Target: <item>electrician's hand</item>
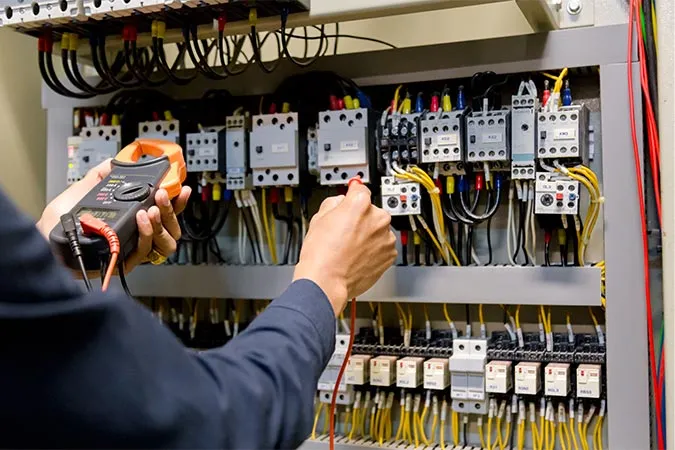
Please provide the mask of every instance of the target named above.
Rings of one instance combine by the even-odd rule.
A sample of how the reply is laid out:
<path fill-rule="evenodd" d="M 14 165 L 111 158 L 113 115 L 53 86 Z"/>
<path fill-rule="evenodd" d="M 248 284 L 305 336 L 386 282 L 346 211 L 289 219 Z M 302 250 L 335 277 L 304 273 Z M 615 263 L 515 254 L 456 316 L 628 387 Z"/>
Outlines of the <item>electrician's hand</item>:
<path fill-rule="evenodd" d="M 170 256 L 176 249 L 176 243 L 180 236 L 180 229 L 176 216 L 184 210 L 191 192 L 190 187 L 183 187 L 182 191 L 172 204 L 169 200 L 168 195 L 165 190 L 158 190 L 155 196 L 155 202 L 157 206 L 153 206 L 146 211 L 138 211 L 136 219 L 139 232 L 139 238 L 136 249 L 132 254 L 128 255 L 125 264 L 125 270 L 129 271 L 136 266 L 145 261 L 153 249 L 162 256 Z M 48 204 L 36 226 L 47 239 L 52 229 L 60 223 L 60 217 L 71 210 L 86 194 L 111 172 L 111 160 L 108 159 L 89 171 L 85 177 L 72 185 Z"/>
<path fill-rule="evenodd" d="M 323 202 L 317 214 L 312 218 L 307 235 L 304 240 L 299 260 L 294 273 L 294 279 L 308 279 L 314 282 L 322 289 L 329 299 L 337 316 L 345 307 L 348 299 L 359 296 L 369 289 L 394 262 L 397 254 L 395 246 L 396 238 L 389 226 L 391 221 L 390 215 L 381 209 L 371 204 L 371 194 L 369 189 L 362 184 L 352 183 L 346 196 L 330 197 Z"/>

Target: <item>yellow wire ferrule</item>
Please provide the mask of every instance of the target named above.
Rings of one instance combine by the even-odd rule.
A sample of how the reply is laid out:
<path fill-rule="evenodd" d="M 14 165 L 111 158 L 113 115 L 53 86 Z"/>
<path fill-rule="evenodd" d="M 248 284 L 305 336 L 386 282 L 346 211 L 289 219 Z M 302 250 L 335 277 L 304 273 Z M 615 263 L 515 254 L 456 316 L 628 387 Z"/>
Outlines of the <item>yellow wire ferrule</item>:
<path fill-rule="evenodd" d="M 249 25 L 254 26 L 257 24 L 258 17 L 256 8 L 251 8 L 249 12 Z"/>
<path fill-rule="evenodd" d="M 291 203 L 293 200 L 293 191 L 292 187 L 284 187 L 284 199 L 286 203 Z"/>
<path fill-rule="evenodd" d="M 157 37 L 161 39 L 164 39 L 166 31 L 166 23 L 162 21 L 157 21 Z"/>
<path fill-rule="evenodd" d="M 172 114 L 170 110 L 165 110 L 164 113 L 164 118 L 166 121 L 170 121 L 174 119 L 173 118 Z"/>
<path fill-rule="evenodd" d="M 79 37 L 78 35 L 74 33 L 70 33 L 69 36 L 69 44 L 68 49 L 71 51 L 77 51 L 77 50 L 79 46 Z"/>
<path fill-rule="evenodd" d="M 69 37 L 70 33 L 66 33 L 63 33 L 61 40 L 61 49 L 63 50 L 65 49 L 66 51 L 69 47 L 70 38 Z"/>
<path fill-rule="evenodd" d="M 151 37 L 155 38 L 156 37 L 158 36 L 158 28 L 157 21 L 155 20 L 153 20 L 151 24 Z"/>

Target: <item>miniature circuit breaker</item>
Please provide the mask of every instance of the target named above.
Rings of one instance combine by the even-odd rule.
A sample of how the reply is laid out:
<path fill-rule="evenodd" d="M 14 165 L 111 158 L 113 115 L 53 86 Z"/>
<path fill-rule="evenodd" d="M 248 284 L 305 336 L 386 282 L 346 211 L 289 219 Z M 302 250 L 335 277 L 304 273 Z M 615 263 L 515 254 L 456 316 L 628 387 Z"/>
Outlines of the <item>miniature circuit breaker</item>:
<path fill-rule="evenodd" d="M 335 387 L 338 375 L 342 364 L 346 356 L 348 348 L 349 335 L 336 335 L 336 342 L 334 352 L 319 379 L 317 387 L 320 392 L 327 392 L 331 394 Z M 338 393 L 342 395 L 342 399 L 338 397 L 338 404 L 350 404 L 353 390 L 351 386 L 347 384 L 345 378 L 343 377 L 338 388 Z M 327 401 L 330 402 L 330 394 Z M 322 394 L 321 401 L 324 401 Z"/>
<path fill-rule="evenodd" d="M 467 143 L 466 162 L 493 162 L 508 163 L 510 160 L 510 109 L 500 109 L 502 110 L 484 111 L 473 111 L 467 117 Z"/>
<path fill-rule="evenodd" d="M 581 364 L 577 367 L 576 374 L 577 398 L 583 398 L 596 399 L 600 398 L 602 391 L 602 369 L 600 365 L 596 364 Z"/>
<path fill-rule="evenodd" d="M 226 149 L 225 167 L 226 189 L 231 190 L 238 190 L 249 189 L 253 186 L 248 166 L 249 152 L 249 146 L 248 131 L 250 128 L 250 121 L 248 117 L 243 115 L 229 116 L 226 119 L 226 129 L 225 133 Z"/>
<path fill-rule="evenodd" d="M 446 112 L 429 113 L 420 121 L 421 163 L 449 162 L 458 162 L 463 161 L 464 149 L 463 128 L 465 112 L 461 111 Z"/>
<path fill-rule="evenodd" d="M 210 127 L 204 129 L 198 133 L 190 133 L 186 134 L 187 172 L 225 172 L 226 164 L 226 135 L 224 127 Z"/>
<path fill-rule="evenodd" d="M 319 179 L 320 185 L 344 185 L 352 178 L 358 176 L 365 183 L 369 183 L 371 179 L 372 156 L 369 134 L 369 111 L 364 108 L 347 110 L 325 111 L 319 113 L 318 122 L 318 156 L 317 161 L 320 173 Z"/>
<path fill-rule="evenodd" d="M 486 389 L 486 393 L 501 394 L 506 394 L 513 388 L 512 365 L 512 361 L 506 361 L 496 360 L 488 363 L 485 367 Z"/>
<path fill-rule="evenodd" d="M 535 214 L 554 214 L 559 215 L 563 214 L 576 215 L 579 209 L 579 182 L 560 174 L 549 172 L 538 172 L 535 184 Z"/>
<path fill-rule="evenodd" d="M 536 112 L 538 108 L 538 100 L 536 94 L 524 93 L 520 93 L 512 96 L 511 127 L 511 180 L 535 180 L 536 131 Z M 524 81 L 521 86 L 525 85 Z"/>
<path fill-rule="evenodd" d="M 36 0 L 29 2 L 20 0 L 2 2 L 2 10 L 0 10 L 0 26 L 4 26 L 28 28 L 39 27 L 47 23 L 51 24 L 66 23 L 75 18 L 84 18 L 84 12 L 82 0 Z"/>
<path fill-rule="evenodd" d="M 121 129 L 119 125 L 111 126 L 83 127 L 79 137 L 72 137 L 68 139 L 68 162 L 67 183 L 71 184 L 79 180 L 85 176 L 87 172 L 105 160 L 110 158 L 114 158 L 121 148 Z"/>
<path fill-rule="evenodd" d="M 379 150 L 378 161 L 378 169 L 381 174 L 386 174 L 388 165 L 393 162 L 399 165 L 413 164 L 417 164 L 419 156 L 418 139 L 419 130 L 418 123 L 422 113 L 412 113 L 410 114 L 396 114 L 387 117 L 383 125 L 381 121 L 378 125 L 378 146 Z"/>
<path fill-rule="evenodd" d="M 369 383 L 369 372 L 371 355 L 352 355 L 345 370 L 345 375 L 346 384 L 351 385 L 364 385 Z"/>
<path fill-rule="evenodd" d="M 448 358 L 433 358 L 428 360 L 424 364 L 424 389 L 437 390 L 445 390 L 450 384 L 449 362 Z"/>
<path fill-rule="evenodd" d="M 570 391 L 571 368 L 569 363 L 549 363 L 545 368 L 545 373 L 544 377 L 545 381 L 545 395 L 552 396 L 566 397 Z"/>
<path fill-rule="evenodd" d="M 401 216 L 421 214 L 420 183 L 412 182 L 405 180 L 399 180 L 394 177 L 382 177 L 381 182 L 381 186 L 382 208 L 387 212 L 393 216 Z"/>
<path fill-rule="evenodd" d="M 487 356 L 487 339 L 469 339 L 463 338 L 453 340 L 453 353 L 449 360 L 449 368 L 451 376 L 451 387 L 452 409 L 458 412 L 482 414 L 487 413 L 487 405 L 485 389 L 485 368 Z"/>
<path fill-rule="evenodd" d="M 541 362 L 535 361 L 525 361 L 517 364 L 515 368 L 515 393 L 519 395 L 537 395 L 541 389 Z"/>
<path fill-rule="evenodd" d="M 129 16 L 133 14 L 158 12 L 164 9 L 164 0 L 84 0 L 84 8 L 87 15 L 96 20 L 104 19 L 107 17 L 122 17 Z"/>
<path fill-rule="evenodd" d="M 562 106 L 556 111 L 547 112 L 543 111 L 538 112 L 537 127 L 537 158 L 563 159 L 572 158 L 586 164 L 588 157 L 588 109 L 583 105 Z"/>
<path fill-rule="evenodd" d="M 172 119 L 173 120 L 150 121 L 144 122 L 140 122 L 138 126 L 138 137 L 148 139 L 157 139 L 164 140 L 179 144 L 180 142 L 180 124 L 178 120 Z"/>
<path fill-rule="evenodd" d="M 415 388 L 419 386 L 423 383 L 423 368 L 424 358 L 420 357 L 405 357 L 397 361 L 396 376 L 396 386 L 404 388 Z"/>
<path fill-rule="evenodd" d="M 253 184 L 260 187 L 273 186 L 297 186 L 299 182 L 301 165 L 298 125 L 298 113 L 277 113 L 279 114 L 255 115 L 252 119 L 252 131 L 250 137 L 250 163 L 253 173 Z"/>
<path fill-rule="evenodd" d="M 375 357 L 370 360 L 370 384 L 373 386 L 381 386 L 385 387 L 394 385 L 396 382 L 396 370 L 397 372 L 396 363 L 398 357 L 394 356 L 385 356 L 387 355 Z"/>

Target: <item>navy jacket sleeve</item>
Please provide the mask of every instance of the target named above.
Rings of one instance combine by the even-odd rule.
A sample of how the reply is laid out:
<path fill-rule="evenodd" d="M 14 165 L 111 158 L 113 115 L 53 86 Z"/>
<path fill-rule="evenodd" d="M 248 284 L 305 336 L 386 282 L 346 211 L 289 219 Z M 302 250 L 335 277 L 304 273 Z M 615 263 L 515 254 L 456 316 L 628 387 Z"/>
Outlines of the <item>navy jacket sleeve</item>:
<path fill-rule="evenodd" d="M 1 447 L 62 448 L 197 448 L 260 449 L 297 447 L 311 432 L 312 406 L 318 378 L 334 348 L 335 322 L 332 307 L 321 289 L 309 280 L 296 281 L 239 336 L 222 348 L 200 353 L 187 350 L 142 306 L 118 292 L 84 294 L 66 269 L 60 267 L 31 221 L 19 213 L 4 194 L 0 193 L 0 421 L 3 425 L 0 440 Z"/>

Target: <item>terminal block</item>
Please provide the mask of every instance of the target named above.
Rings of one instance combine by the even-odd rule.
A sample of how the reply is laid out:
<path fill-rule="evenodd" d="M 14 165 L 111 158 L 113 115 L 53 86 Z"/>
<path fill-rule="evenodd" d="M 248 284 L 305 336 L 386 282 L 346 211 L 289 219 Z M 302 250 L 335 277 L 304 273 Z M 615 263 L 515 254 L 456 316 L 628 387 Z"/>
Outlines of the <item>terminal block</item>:
<path fill-rule="evenodd" d="M 381 174 L 387 174 L 387 169 L 391 162 L 395 162 L 401 166 L 408 164 L 417 164 L 419 156 L 418 140 L 419 134 L 419 121 L 421 117 L 421 113 L 414 113 L 410 114 L 397 114 L 386 117 L 384 126 L 381 121 L 378 125 L 378 169 Z"/>
<path fill-rule="evenodd" d="M 559 215 L 563 214 L 576 215 L 579 209 L 579 182 L 563 175 L 550 172 L 538 172 L 536 176 L 535 187 L 535 214 L 554 214 Z"/>
<path fill-rule="evenodd" d="M 187 172 L 217 172 L 224 173 L 226 168 L 226 134 L 225 127 L 210 127 L 205 129 L 198 133 L 188 133 L 186 136 Z"/>
<path fill-rule="evenodd" d="M 228 116 L 226 119 L 226 134 L 225 138 L 226 146 L 225 170 L 226 186 L 227 190 L 236 190 L 249 189 L 253 186 L 248 166 L 249 148 L 248 130 L 250 129 L 250 120 L 244 115 L 238 116 Z"/>
<path fill-rule="evenodd" d="M 510 109 L 500 109 L 502 110 L 484 111 L 473 111 L 467 117 L 467 147 L 466 162 L 494 162 L 507 163 L 510 159 Z"/>
<path fill-rule="evenodd" d="M 420 120 L 420 133 L 421 163 L 449 162 L 458 162 L 463 161 L 464 149 L 464 119 L 465 113 L 462 111 L 429 113 Z"/>
<path fill-rule="evenodd" d="M 81 130 L 79 138 L 75 137 L 68 138 L 68 173 L 67 178 L 68 184 L 74 183 L 84 177 L 87 172 L 105 160 L 114 157 L 120 151 L 121 145 L 121 129 L 119 125 L 113 126 L 86 127 Z"/>
<path fill-rule="evenodd" d="M 536 112 L 538 108 L 538 100 L 536 95 L 513 95 L 512 100 L 511 123 L 511 178 L 514 180 L 535 180 L 536 131 Z"/>
<path fill-rule="evenodd" d="M 394 177 L 382 177 L 381 189 L 382 197 L 382 208 L 393 216 L 417 215 L 421 213 L 421 206 L 420 187 L 419 183 L 412 182 L 405 180 L 399 180 Z"/>
<path fill-rule="evenodd" d="M 253 127 L 250 138 L 250 162 L 253 173 L 253 184 L 260 187 L 273 186 L 297 186 L 299 182 L 301 165 L 298 125 L 298 113 L 280 113 L 278 114 L 256 115 L 252 118 Z"/>
<path fill-rule="evenodd" d="M 354 403 L 354 391 L 352 386 L 348 386 L 342 391 L 338 391 L 338 395 L 336 397 L 336 404 L 341 405 L 350 405 Z M 332 402 L 333 390 L 328 391 L 319 391 L 319 402 L 329 404 Z"/>
<path fill-rule="evenodd" d="M 150 121 L 144 122 L 140 122 L 138 126 L 138 137 L 148 139 L 157 139 L 164 140 L 176 143 L 180 143 L 180 125 L 179 121 L 174 119 L 175 120 Z"/>
<path fill-rule="evenodd" d="M 456 412 L 482 414 L 487 413 L 487 405 L 485 389 L 485 370 L 487 354 L 487 339 L 470 339 L 464 338 L 453 340 L 453 353 L 449 360 L 449 368 L 451 376 L 451 387 L 452 409 Z"/>
<path fill-rule="evenodd" d="M 586 164 L 588 160 L 588 109 L 583 105 L 572 105 L 563 107 L 553 112 L 539 111 L 537 122 L 537 157 L 543 159 L 547 158 L 554 159 L 574 159 Z"/>
<path fill-rule="evenodd" d="M 367 109 L 362 108 L 358 109 L 319 112 L 318 145 L 318 165 L 320 173 L 319 181 L 321 185 L 340 185 L 347 184 L 348 180 L 357 176 L 365 183 L 371 183 L 372 153 L 369 135 L 369 119 L 371 114 Z"/>

